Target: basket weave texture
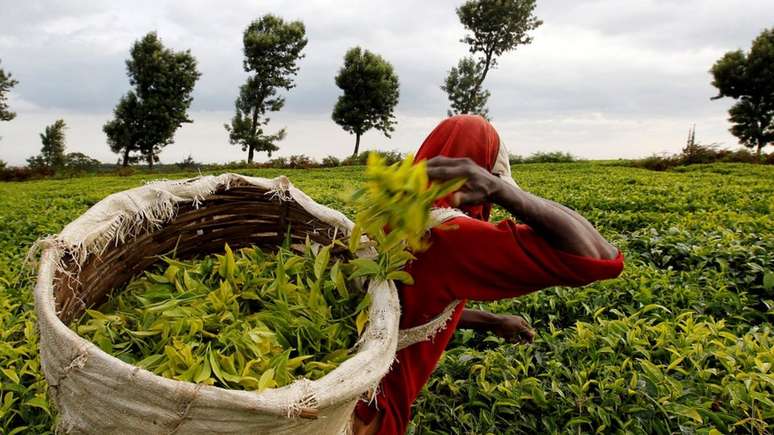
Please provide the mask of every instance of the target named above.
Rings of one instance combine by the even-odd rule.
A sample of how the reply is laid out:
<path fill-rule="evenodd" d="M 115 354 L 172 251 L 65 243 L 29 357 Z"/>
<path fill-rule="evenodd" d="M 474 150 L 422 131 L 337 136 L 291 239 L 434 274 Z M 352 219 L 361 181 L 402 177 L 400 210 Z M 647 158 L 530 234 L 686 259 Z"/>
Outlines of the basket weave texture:
<path fill-rule="evenodd" d="M 393 282 L 370 282 L 367 290 L 372 296 L 368 325 L 354 355 L 323 378 L 313 381 L 302 379 L 284 387 L 255 393 L 171 380 L 126 363 L 100 350 L 97 346 L 79 336 L 67 326 L 87 308 L 103 303 L 111 289 L 121 286 L 157 261 L 158 255 L 174 251 L 182 258 L 221 250 L 226 242 L 233 248 L 255 245 L 268 250 L 283 242 L 289 231 L 293 243 L 303 243 L 307 236 L 313 241 L 325 245 L 335 238 L 347 238 L 354 224 L 341 213 L 318 204 L 290 183 L 286 177 L 268 179 L 226 174 L 175 181 L 159 181 L 108 196 L 63 229 L 62 233 L 39 241 L 35 248 L 42 251 L 34 297 L 40 333 L 41 364 L 49 386 L 49 395 L 60 414 L 58 432 L 99 434 L 288 433 L 337 434 L 349 432 L 352 409 L 359 398 L 373 390 L 392 364 L 397 347 L 400 306 Z"/>

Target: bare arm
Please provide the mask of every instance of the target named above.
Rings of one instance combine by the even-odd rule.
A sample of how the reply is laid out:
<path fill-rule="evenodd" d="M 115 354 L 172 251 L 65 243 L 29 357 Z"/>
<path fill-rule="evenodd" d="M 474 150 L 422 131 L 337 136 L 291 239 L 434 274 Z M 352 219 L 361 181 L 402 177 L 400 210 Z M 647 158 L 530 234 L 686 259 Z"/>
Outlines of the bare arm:
<path fill-rule="evenodd" d="M 466 178 L 467 182 L 462 189 L 454 194 L 455 205 L 473 204 L 484 202 L 493 202 L 503 207 L 531 227 L 542 237 L 555 248 L 568 253 L 596 259 L 613 259 L 617 254 L 617 249 L 607 242 L 585 218 L 576 212 L 558 203 L 538 197 L 508 184 L 479 166 L 469 159 L 437 157 L 428 161 L 428 175 L 431 179 L 444 180 L 459 178 Z"/>
<path fill-rule="evenodd" d="M 457 328 L 470 329 L 481 332 L 492 332 L 510 342 L 515 343 L 531 343 L 534 338 L 534 333 L 526 320 L 519 316 L 511 315 L 498 315 L 485 311 L 469 309 L 464 309 Z"/>
<path fill-rule="evenodd" d="M 555 202 L 541 198 L 507 184 L 497 179 L 499 186 L 493 195 L 492 200 L 505 208 L 532 228 L 552 245 L 558 249 L 569 253 L 592 258 L 605 259 L 613 259 L 617 254 L 617 249 L 610 245 L 586 219 L 575 211 Z"/>

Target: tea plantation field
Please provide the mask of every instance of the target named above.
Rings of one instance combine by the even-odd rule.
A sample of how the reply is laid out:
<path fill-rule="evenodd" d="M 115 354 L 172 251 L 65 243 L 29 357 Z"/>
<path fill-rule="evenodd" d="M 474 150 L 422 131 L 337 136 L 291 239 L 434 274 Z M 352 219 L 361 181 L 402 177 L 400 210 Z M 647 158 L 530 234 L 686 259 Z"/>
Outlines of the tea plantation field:
<path fill-rule="evenodd" d="M 524 315 L 539 332 L 534 344 L 528 346 L 505 344 L 497 338 L 460 330 L 415 408 L 410 433 L 688 433 L 773 433 L 774 428 L 774 166 L 727 164 L 690 167 L 682 171 L 660 173 L 593 162 L 514 166 L 514 178 L 529 191 L 567 205 L 581 212 L 624 252 L 627 267 L 620 278 L 579 289 L 554 288 L 519 299 L 482 304 L 486 310 Z M 107 194 L 139 185 L 154 175 L 139 175 L 128 177 L 93 177 L 0 184 L 0 434 L 51 432 L 57 415 L 46 399 L 46 384 L 40 373 L 32 298 L 34 275 L 24 268 L 25 253 L 38 237 L 56 232 Z M 304 170 L 257 170 L 244 173 L 269 177 L 283 173 L 318 202 L 346 211 L 338 194 L 359 182 L 363 167 Z M 178 178 L 195 175 L 182 173 L 164 176 Z"/>

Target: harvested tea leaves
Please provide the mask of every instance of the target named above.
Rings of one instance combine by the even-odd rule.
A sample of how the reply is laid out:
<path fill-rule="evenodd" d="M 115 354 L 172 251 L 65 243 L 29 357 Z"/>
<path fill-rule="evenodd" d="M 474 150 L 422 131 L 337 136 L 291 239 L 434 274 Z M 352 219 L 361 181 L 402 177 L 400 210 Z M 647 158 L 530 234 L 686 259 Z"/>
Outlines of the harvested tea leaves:
<path fill-rule="evenodd" d="M 274 254 L 252 247 L 234 251 L 227 244 L 222 253 L 188 261 L 167 258 L 157 267 L 129 283 L 124 291 L 116 291 L 99 310 L 88 310 L 72 328 L 105 351 L 157 374 L 173 379 L 237 389 L 261 390 L 286 385 L 301 377 L 317 379 L 336 367 L 351 354 L 365 323 L 370 300 L 342 269 L 342 260 L 331 256 L 332 244 L 314 249 L 308 241 L 302 255 L 281 247 Z"/>

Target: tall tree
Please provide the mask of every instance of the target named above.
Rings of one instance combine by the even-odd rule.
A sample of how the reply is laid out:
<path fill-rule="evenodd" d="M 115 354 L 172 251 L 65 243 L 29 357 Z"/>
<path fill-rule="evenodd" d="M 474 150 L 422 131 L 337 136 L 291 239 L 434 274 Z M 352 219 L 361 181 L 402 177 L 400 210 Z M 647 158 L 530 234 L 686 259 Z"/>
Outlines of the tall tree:
<path fill-rule="evenodd" d="M 129 91 L 126 95 L 122 97 L 117 105 L 114 109 L 114 119 L 108 122 L 103 126 L 103 130 L 107 137 L 107 141 L 110 147 L 111 151 L 120 155 L 122 166 L 126 167 L 130 164 L 135 163 L 139 160 L 140 145 L 140 136 L 143 134 L 141 129 L 143 117 L 138 102 L 137 96 L 133 91 Z"/>
<path fill-rule="evenodd" d="M 48 166 L 58 169 L 64 165 L 65 159 L 65 133 L 66 125 L 63 119 L 58 119 L 53 124 L 46 127 L 44 131 L 40 136 L 42 145 L 41 154 Z"/>
<path fill-rule="evenodd" d="M 338 99 L 333 110 L 332 119 L 346 131 L 356 136 L 355 146 L 353 156 L 357 155 L 359 151 L 360 138 L 365 132 L 373 128 L 380 131 L 389 138 L 395 123 L 394 109 L 399 99 L 399 82 L 391 64 L 380 56 L 355 46 L 347 52 L 344 59 L 344 64 L 335 79 L 336 85 L 345 92 Z"/>
<path fill-rule="evenodd" d="M 32 157 L 27 160 L 29 166 L 34 167 L 46 167 L 59 170 L 64 167 L 66 158 L 65 155 L 65 133 L 66 125 L 63 119 L 58 119 L 53 124 L 46 127 L 43 133 L 39 133 L 42 145 L 40 154 Z"/>
<path fill-rule="evenodd" d="M 248 151 L 248 162 L 252 164 L 255 152 L 267 152 L 270 158 L 272 152 L 278 150 L 275 143 L 285 137 L 285 128 L 274 134 L 266 134 L 262 128 L 271 120 L 266 116 L 268 112 L 278 111 L 284 106 L 285 98 L 277 94 L 279 90 L 290 90 L 295 86 L 293 80 L 298 71 L 297 62 L 303 57 L 302 52 L 307 43 L 304 24 L 300 21 L 285 22 L 282 18 L 272 15 L 266 15 L 248 25 L 243 36 L 244 70 L 251 74 L 240 88 L 239 95 L 235 102 L 235 114 L 230 124 L 224 125 L 229 134 L 230 144 L 241 145 L 243 151 Z"/>
<path fill-rule="evenodd" d="M 131 153 L 139 152 L 151 167 L 158 161 L 158 155 L 164 147 L 174 142 L 174 133 L 184 123 L 194 122 L 186 115 L 192 101 L 193 88 L 200 75 L 197 69 L 197 62 L 188 49 L 179 53 L 165 47 L 154 31 L 135 42 L 130 51 L 130 57 L 126 62 L 130 85 L 134 87 L 119 102 L 114 111 L 114 119 L 103 125 L 103 130 L 107 136 L 112 151 L 124 154 L 124 166 L 131 162 Z"/>
<path fill-rule="evenodd" d="M 11 74 L 6 72 L 0 67 L 0 121 L 10 121 L 17 115 L 9 109 L 7 102 L 7 95 L 11 88 L 18 84 L 18 81 L 13 79 Z"/>
<path fill-rule="evenodd" d="M 768 144 L 774 143 L 774 28 L 764 30 L 753 42 L 750 50 L 747 54 L 741 50 L 729 51 L 713 65 L 710 71 L 713 76 L 712 85 L 718 89 L 719 94 L 711 99 L 726 97 L 734 98 L 737 102 L 729 109 L 729 120 L 733 124 L 730 130 L 740 141 L 740 143 L 750 148 L 755 148 L 759 159 L 762 149 Z"/>
<path fill-rule="evenodd" d="M 458 66 L 454 67 L 450 70 L 445 82 L 441 87 L 447 94 L 450 101 L 451 108 L 447 111 L 447 116 L 452 116 L 457 113 L 467 114 L 468 113 L 480 115 L 488 119 L 488 110 L 486 106 L 490 93 L 488 90 L 483 89 L 480 85 L 479 78 L 481 75 L 481 65 L 475 61 L 472 57 L 465 57 L 459 61 Z"/>
<path fill-rule="evenodd" d="M 460 41 L 468 44 L 469 51 L 476 59 L 476 65 L 473 69 L 468 59 L 461 60 L 457 68 L 452 68 L 442 89 L 447 92 L 451 105 L 450 115 L 458 113 L 473 113 L 486 116 L 485 104 L 490 92 L 482 90 L 482 85 L 489 71 L 497 66 L 497 58 L 507 51 L 515 50 L 519 45 L 531 44 L 532 38 L 527 34 L 543 23 L 533 15 L 537 0 L 468 0 L 456 10 L 461 23 L 470 32 Z"/>

